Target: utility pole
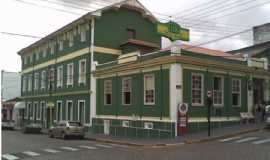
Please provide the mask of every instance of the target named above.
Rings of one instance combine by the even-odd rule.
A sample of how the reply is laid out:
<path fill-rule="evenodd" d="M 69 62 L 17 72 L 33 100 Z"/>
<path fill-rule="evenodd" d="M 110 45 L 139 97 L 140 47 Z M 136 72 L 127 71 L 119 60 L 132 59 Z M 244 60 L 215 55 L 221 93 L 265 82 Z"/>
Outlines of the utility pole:
<path fill-rule="evenodd" d="M 212 92 L 211 91 L 207 91 L 207 97 L 206 101 L 207 105 L 207 114 L 208 128 L 208 137 L 212 136 L 211 135 L 211 113 L 212 99 Z"/>

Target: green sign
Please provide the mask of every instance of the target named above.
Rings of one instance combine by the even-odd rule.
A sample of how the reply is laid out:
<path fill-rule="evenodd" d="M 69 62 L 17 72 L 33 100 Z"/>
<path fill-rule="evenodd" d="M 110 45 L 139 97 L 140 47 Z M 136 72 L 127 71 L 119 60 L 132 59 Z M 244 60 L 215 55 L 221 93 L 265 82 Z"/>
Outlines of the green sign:
<path fill-rule="evenodd" d="M 161 35 L 168 38 L 173 41 L 178 40 L 189 41 L 189 30 L 181 27 L 180 25 L 174 22 L 171 21 L 167 23 L 157 23 L 157 32 Z"/>

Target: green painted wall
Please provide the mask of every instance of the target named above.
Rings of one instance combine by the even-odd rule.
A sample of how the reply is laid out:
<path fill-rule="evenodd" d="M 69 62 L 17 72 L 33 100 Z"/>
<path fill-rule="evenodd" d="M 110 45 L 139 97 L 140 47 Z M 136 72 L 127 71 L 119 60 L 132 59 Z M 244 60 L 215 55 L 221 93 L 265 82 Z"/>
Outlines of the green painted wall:
<path fill-rule="evenodd" d="M 162 69 L 164 70 L 159 70 L 148 73 L 155 73 L 155 105 L 144 105 L 143 81 L 143 75 L 147 73 L 134 74 L 127 76 L 119 76 L 103 79 L 97 79 L 97 115 L 108 115 L 129 116 L 133 115 L 139 116 L 164 117 L 169 117 L 169 77 L 169 69 Z M 123 77 L 132 77 L 132 105 L 126 106 L 122 104 L 121 85 Z M 104 105 L 104 80 L 106 80 L 109 79 L 113 81 L 113 98 L 112 105 Z"/>

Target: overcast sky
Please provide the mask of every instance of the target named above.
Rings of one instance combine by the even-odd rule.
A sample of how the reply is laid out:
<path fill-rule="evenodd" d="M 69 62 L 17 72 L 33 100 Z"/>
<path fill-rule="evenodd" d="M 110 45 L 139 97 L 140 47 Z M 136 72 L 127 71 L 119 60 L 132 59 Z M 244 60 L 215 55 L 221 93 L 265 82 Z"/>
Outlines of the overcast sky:
<path fill-rule="evenodd" d="M 248 29 L 258 25 L 270 22 L 270 0 L 165 0 L 138 0 L 159 18 L 163 21 L 171 19 L 177 21 L 181 26 L 188 27 L 191 31 L 191 44 L 198 45 L 205 43 L 207 44 L 202 46 L 226 51 L 247 46 L 252 44 L 252 32 L 248 32 L 226 39 L 212 43 L 206 43 L 219 38 Z M 99 7 L 109 1 L 103 0 L 95 0 L 90 4 L 85 2 L 94 0 L 5 0 L 0 0 L 0 32 L 7 32 L 39 36 L 43 37 L 79 17 L 89 10 Z M 29 45 L 38 39 L 16 36 L 0 33 L 0 52 L 1 50 L 0 68 L 9 71 L 21 71 L 21 58 L 17 55 L 17 51 Z M 76 4 L 81 3 L 81 8 Z M 168 44 L 167 40 L 164 44 Z"/>

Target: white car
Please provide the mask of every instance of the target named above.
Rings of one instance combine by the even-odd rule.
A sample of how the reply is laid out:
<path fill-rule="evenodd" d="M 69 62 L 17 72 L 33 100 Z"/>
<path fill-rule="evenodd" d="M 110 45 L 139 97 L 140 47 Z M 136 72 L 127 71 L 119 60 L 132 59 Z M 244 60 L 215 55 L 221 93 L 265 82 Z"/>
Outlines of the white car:
<path fill-rule="evenodd" d="M 270 118 L 269 116 L 266 120 L 266 126 L 269 130 L 270 128 Z"/>

